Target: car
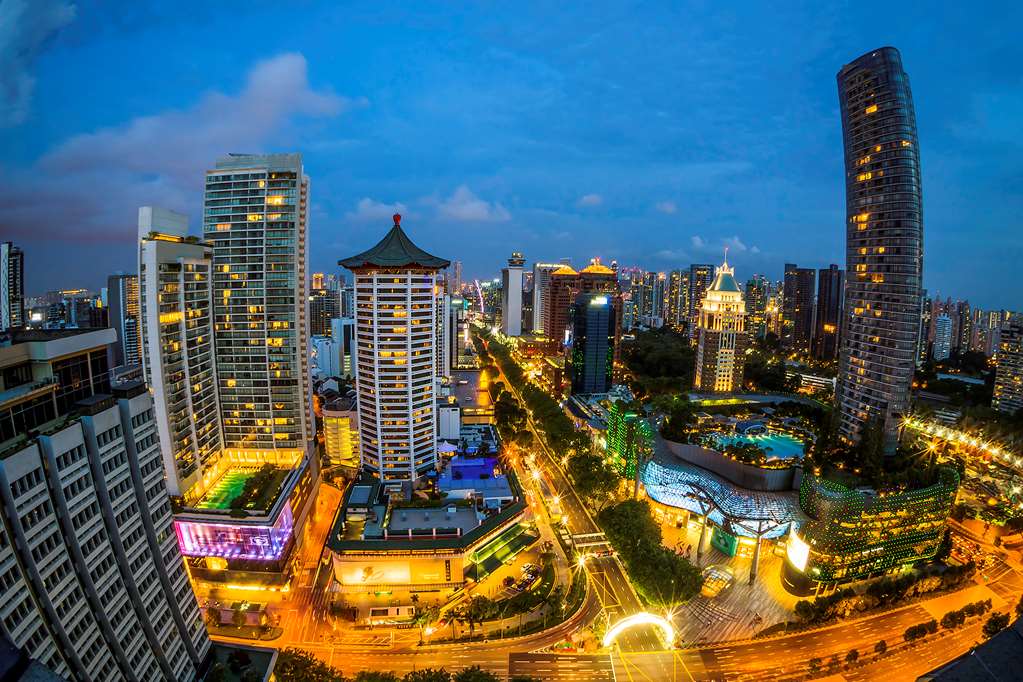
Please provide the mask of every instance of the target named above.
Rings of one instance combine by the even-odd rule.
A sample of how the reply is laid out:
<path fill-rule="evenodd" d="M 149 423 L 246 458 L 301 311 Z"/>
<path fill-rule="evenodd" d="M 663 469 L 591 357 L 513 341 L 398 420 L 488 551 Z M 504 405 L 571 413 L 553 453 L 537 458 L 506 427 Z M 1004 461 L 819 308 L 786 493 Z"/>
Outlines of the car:
<path fill-rule="evenodd" d="M 509 575 L 504 578 L 503 583 L 504 587 L 509 588 L 515 585 L 516 581 L 514 576 Z"/>
<path fill-rule="evenodd" d="M 526 563 L 521 567 L 521 571 L 523 574 L 539 572 L 539 568 L 534 564 L 530 563 Z"/>

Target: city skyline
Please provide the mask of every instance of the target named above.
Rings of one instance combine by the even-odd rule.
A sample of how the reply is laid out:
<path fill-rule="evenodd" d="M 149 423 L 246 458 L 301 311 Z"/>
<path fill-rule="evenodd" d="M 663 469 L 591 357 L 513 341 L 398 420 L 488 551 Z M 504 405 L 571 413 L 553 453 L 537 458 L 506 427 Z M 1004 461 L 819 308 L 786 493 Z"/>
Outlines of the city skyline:
<path fill-rule="evenodd" d="M 798 10 L 734 28 L 726 14 L 689 12 L 709 27 L 730 28 L 726 38 L 679 26 L 678 17 L 657 9 L 622 17 L 611 29 L 577 17 L 558 18 L 533 40 L 525 39 L 523 18 L 498 31 L 490 19 L 466 13 L 460 31 L 427 23 L 427 17 L 384 9 L 406 28 L 384 25 L 371 9 L 338 14 L 313 8 L 296 19 L 296 42 L 253 46 L 231 56 L 210 55 L 201 67 L 171 63 L 156 55 L 136 60 L 126 31 L 143 31 L 147 38 L 200 41 L 226 17 L 206 9 L 209 27 L 185 37 L 175 16 L 129 12 L 122 24 L 89 33 L 99 20 L 86 9 L 60 13 L 61 3 L 38 3 L 24 13 L 51 41 L 25 47 L 26 57 L 11 68 L 35 81 L 34 91 L 15 88 L 3 103 L 1 176 L 15 189 L 16 199 L 3 213 L 4 237 L 37 254 L 44 240 L 69 241 L 80 259 L 35 259 L 26 269 L 28 294 L 42 293 L 60 272 L 59 286 L 100 287 L 104 274 L 131 269 L 136 206 L 163 205 L 188 214 L 194 233 L 200 224 L 201 188 L 195 179 L 209 159 L 234 151 L 301 151 L 317 186 L 310 212 L 311 269 L 330 272 L 332 254 L 355 251 L 365 231 L 399 208 L 418 227 L 410 235 L 430 251 L 442 251 L 449 238 L 465 245 L 466 277 L 495 277 L 497 268 L 487 254 L 522 250 L 529 263 L 570 257 L 578 268 L 594 255 L 663 272 L 718 258 L 725 244 L 740 271 L 779 277 L 785 261 L 819 269 L 842 260 L 841 136 L 833 94 L 833 66 L 878 45 L 896 44 L 913 74 L 923 170 L 927 259 L 923 287 L 965 295 L 984 308 L 1013 308 L 1010 264 L 996 254 L 1017 247 L 1019 195 L 1006 189 L 1019 164 L 1010 142 L 1016 99 L 998 96 L 1018 77 L 1006 70 L 1019 50 L 996 30 L 1013 18 L 989 22 L 958 16 L 956 41 L 970 40 L 978 47 L 952 60 L 932 57 L 933 36 L 952 36 L 931 17 L 908 10 L 881 33 L 855 10 L 840 13 L 843 23 Z M 642 79 L 627 79 L 618 66 L 597 58 L 576 64 L 611 40 L 637 60 L 640 41 L 689 45 L 667 49 Z M 738 50 L 781 22 L 813 22 L 815 40 L 749 51 Z M 345 66 L 317 46 L 330 28 L 345 38 Z M 968 85 L 961 106 L 949 107 L 942 93 L 949 77 Z M 214 111 L 225 106 L 237 112 L 236 128 L 221 136 Z M 129 85 L 141 76 L 163 83 L 160 92 L 144 98 Z M 75 83 L 77 69 L 102 66 L 115 86 L 86 77 Z M 765 184 L 756 169 L 781 162 L 783 149 L 786 171 Z M 442 68 L 476 52 L 473 73 Z M 757 85 L 777 72 L 793 79 L 783 88 Z M 427 57 L 414 75 L 404 67 L 413 49 Z M 86 86 L 97 102 L 66 110 Z M 588 124 L 563 113 L 568 103 L 587 112 Z M 288 95 L 253 103 L 265 86 Z M 430 50 L 430 28 L 451 39 Z M 571 182 L 551 183 L 551 175 L 569 167 Z M 646 39 L 622 38 L 639 23 Z M 979 216 L 972 208 L 979 203 L 995 208 Z M 410 131 L 434 130 L 428 141 Z M 240 21 L 263 21 L 257 11 Z"/>

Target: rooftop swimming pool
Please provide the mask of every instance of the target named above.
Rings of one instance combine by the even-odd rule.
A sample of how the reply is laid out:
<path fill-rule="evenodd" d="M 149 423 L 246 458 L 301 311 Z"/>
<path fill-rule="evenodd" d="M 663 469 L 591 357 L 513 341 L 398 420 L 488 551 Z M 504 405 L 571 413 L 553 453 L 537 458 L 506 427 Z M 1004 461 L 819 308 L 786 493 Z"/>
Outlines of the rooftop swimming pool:
<path fill-rule="evenodd" d="M 804 446 L 803 441 L 791 435 L 779 432 L 770 432 L 760 435 L 720 434 L 713 435 L 712 439 L 720 449 L 733 444 L 753 444 L 763 449 L 769 459 L 790 459 L 802 457 L 804 453 Z"/>

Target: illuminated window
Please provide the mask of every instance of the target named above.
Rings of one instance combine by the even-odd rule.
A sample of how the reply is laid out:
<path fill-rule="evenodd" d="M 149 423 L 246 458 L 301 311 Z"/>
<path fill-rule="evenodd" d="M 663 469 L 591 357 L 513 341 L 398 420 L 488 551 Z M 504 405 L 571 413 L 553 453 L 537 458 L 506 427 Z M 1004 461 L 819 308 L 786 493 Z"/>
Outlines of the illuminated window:
<path fill-rule="evenodd" d="M 865 173 L 859 174 L 857 177 L 857 181 L 863 181 L 868 180 L 872 178 L 872 174 L 871 172 L 867 172 Z"/>
<path fill-rule="evenodd" d="M 869 106 L 865 109 L 865 114 L 870 114 L 875 113 L 878 109 L 878 107 L 876 104 Z"/>
<path fill-rule="evenodd" d="M 857 165 L 862 165 L 869 162 L 871 158 L 870 155 L 868 155 L 861 158 L 857 161 Z"/>
<path fill-rule="evenodd" d="M 271 196 L 267 196 L 266 201 L 268 205 L 278 206 L 284 204 L 284 196 L 278 195 Z"/>
<path fill-rule="evenodd" d="M 219 223 L 217 224 L 216 225 L 216 230 L 219 231 L 225 231 L 230 230 L 232 224 L 228 223 Z"/>
<path fill-rule="evenodd" d="M 262 220 L 262 213 L 251 213 L 246 215 L 249 222 L 254 222 Z"/>
<path fill-rule="evenodd" d="M 904 147 L 909 147 L 911 146 L 911 142 L 906 140 L 902 140 L 901 142 L 901 146 Z"/>

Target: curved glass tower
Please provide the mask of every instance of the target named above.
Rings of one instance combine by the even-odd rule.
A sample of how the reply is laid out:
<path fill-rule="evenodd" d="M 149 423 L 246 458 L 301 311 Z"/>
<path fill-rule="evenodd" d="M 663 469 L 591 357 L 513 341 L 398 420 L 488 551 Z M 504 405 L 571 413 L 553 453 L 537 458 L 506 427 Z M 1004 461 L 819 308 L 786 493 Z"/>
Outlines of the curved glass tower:
<path fill-rule="evenodd" d="M 922 207 L 920 167 L 916 122 L 909 81 L 897 49 L 886 47 L 869 52 L 843 67 L 837 75 L 845 158 L 847 217 L 847 278 L 839 382 L 836 401 L 840 416 L 839 436 L 848 443 L 858 442 L 866 423 L 876 419 L 883 424 L 887 452 L 895 451 L 899 419 L 908 408 L 922 304 Z"/>

